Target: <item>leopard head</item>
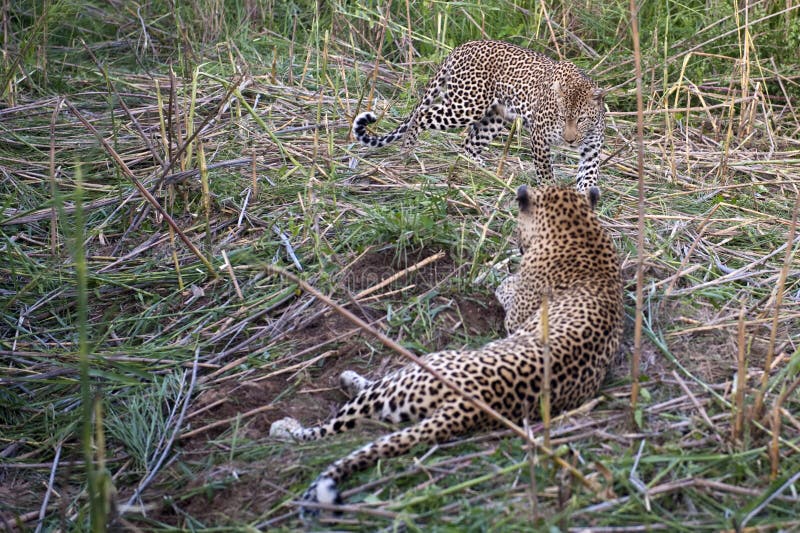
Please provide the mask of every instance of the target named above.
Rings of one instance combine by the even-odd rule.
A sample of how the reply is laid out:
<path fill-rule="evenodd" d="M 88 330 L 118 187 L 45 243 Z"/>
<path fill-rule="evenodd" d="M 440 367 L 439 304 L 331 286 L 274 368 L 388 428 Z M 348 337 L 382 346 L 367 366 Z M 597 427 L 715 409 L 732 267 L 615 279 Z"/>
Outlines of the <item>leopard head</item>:
<path fill-rule="evenodd" d="M 570 146 L 577 146 L 581 144 L 586 136 L 596 125 L 603 115 L 604 111 L 604 99 L 605 91 L 599 88 L 574 65 L 570 63 L 563 62 L 558 64 L 555 79 L 551 87 L 564 122 L 562 134 L 563 141 Z"/>
<path fill-rule="evenodd" d="M 544 242 L 556 242 L 567 243 L 572 239 L 585 235 L 584 230 L 593 225 L 592 219 L 596 219 L 590 199 L 586 195 L 571 188 L 556 186 L 547 186 L 530 189 L 525 185 L 518 187 L 517 198 L 519 209 L 517 236 L 519 245 L 522 250 L 535 250 Z"/>

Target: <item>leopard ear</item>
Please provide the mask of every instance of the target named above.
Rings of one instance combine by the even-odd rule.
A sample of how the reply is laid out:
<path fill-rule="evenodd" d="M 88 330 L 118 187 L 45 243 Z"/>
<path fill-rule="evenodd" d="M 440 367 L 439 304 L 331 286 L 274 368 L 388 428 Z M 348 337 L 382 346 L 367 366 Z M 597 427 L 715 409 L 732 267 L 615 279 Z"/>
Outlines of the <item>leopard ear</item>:
<path fill-rule="evenodd" d="M 527 187 L 526 185 L 521 185 L 517 191 L 517 199 L 519 206 L 521 212 L 526 212 L 528 209 L 530 204 L 530 200 Z"/>
<path fill-rule="evenodd" d="M 594 103 L 599 107 L 603 106 L 604 97 L 607 91 L 603 89 L 599 88 L 595 88 L 592 92 L 591 98 Z"/>
<path fill-rule="evenodd" d="M 559 80 L 555 80 L 552 85 L 551 88 L 554 93 L 562 99 L 565 95 L 564 91 Z"/>

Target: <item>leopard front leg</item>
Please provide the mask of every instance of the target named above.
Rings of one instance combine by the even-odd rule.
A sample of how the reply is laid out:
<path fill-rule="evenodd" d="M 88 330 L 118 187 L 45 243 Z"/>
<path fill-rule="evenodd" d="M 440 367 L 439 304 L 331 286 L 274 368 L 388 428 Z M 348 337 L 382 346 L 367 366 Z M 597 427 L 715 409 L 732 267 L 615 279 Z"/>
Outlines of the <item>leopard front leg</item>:
<path fill-rule="evenodd" d="M 527 283 L 519 273 L 507 276 L 495 290 L 495 295 L 505 312 L 504 325 L 509 336 L 519 332 L 540 309 L 542 298 L 541 291 Z M 524 266 L 520 266 L 520 271 L 524 271 Z M 526 259 L 523 254 L 523 265 Z M 525 296 L 517 298 L 521 294 Z"/>
<path fill-rule="evenodd" d="M 531 129 L 531 150 L 539 181 L 539 184 L 546 185 L 554 183 L 554 179 L 551 156 L 550 144 L 548 139 L 545 134 L 543 125 L 533 122 Z"/>
<path fill-rule="evenodd" d="M 503 308 L 505 313 L 509 312 L 513 305 L 519 279 L 519 274 L 514 274 L 506 277 L 497 288 L 495 291 L 496 298 Z"/>
<path fill-rule="evenodd" d="M 343 389 L 352 399 L 340 408 L 336 416 L 331 420 L 322 425 L 307 428 L 294 418 L 288 417 L 273 422 L 270 428 L 270 436 L 283 441 L 310 441 L 319 439 L 329 435 L 352 429 L 360 419 L 371 418 L 380 414 L 375 411 L 373 403 L 368 400 L 368 389 L 376 383 L 353 371 L 343 371 L 340 377 L 340 385 Z"/>
<path fill-rule="evenodd" d="M 600 194 L 599 185 L 599 175 L 600 155 L 604 140 L 604 122 L 600 121 L 596 127 L 590 132 L 586 136 L 581 146 L 579 167 L 576 182 L 576 186 L 578 191 L 584 192 L 588 195 L 593 206 L 596 204 Z"/>
<path fill-rule="evenodd" d="M 496 298 L 503 308 L 505 313 L 504 323 L 506 330 L 509 335 L 513 335 L 519 328 L 529 317 L 523 311 L 520 306 L 516 305 L 516 296 L 519 291 L 519 286 L 521 282 L 519 274 L 516 274 L 506 277 L 497 288 L 495 292 Z"/>

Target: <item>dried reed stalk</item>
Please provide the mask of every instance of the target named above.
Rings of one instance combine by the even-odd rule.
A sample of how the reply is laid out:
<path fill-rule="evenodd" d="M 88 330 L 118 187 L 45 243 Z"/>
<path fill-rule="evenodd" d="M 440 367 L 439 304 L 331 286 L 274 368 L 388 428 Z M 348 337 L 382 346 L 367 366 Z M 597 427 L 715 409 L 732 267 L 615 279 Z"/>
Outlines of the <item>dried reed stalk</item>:
<path fill-rule="evenodd" d="M 739 442 L 743 434 L 745 408 L 744 404 L 747 381 L 746 352 L 745 319 L 745 308 L 742 307 L 739 315 L 738 332 L 737 381 L 733 405 L 734 411 L 734 422 L 732 426 L 732 438 L 733 442 Z"/>
<path fill-rule="evenodd" d="M 781 417 L 782 407 L 786 400 L 800 385 L 800 377 L 798 377 L 789 387 L 785 388 L 776 401 L 773 407 L 771 419 L 771 431 L 772 435 L 771 442 L 769 446 L 769 452 L 771 467 L 770 480 L 775 481 L 779 473 L 779 462 L 780 458 L 779 445 L 779 439 L 781 428 Z"/>
<path fill-rule="evenodd" d="M 55 127 L 58 115 L 61 109 L 63 99 L 59 96 L 54 107 L 50 125 L 50 172 L 49 172 L 51 191 L 51 196 L 55 201 L 58 191 L 57 187 L 55 158 L 56 148 Z M 57 255 L 58 247 L 58 217 L 57 208 L 55 202 L 51 209 L 50 230 L 50 235 L 51 253 L 55 259 Z"/>
<path fill-rule="evenodd" d="M 796 195 L 792 216 L 792 220 L 789 228 L 786 245 L 786 251 L 778 282 L 776 288 L 774 303 L 775 309 L 770 334 L 766 358 L 764 364 L 764 372 L 762 375 L 760 387 L 755 400 L 753 409 L 754 417 L 760 417 L 763 409 L 764 399 L 768 384 L 768 380 L 773 361 L 780 313 L 784 295 L 784 289 L 789 270 L 794 256 L 793 251 L 796 228 L 800 206 L 800 191 Z"/>
<path fill-rule="evenodd" d="M 550 350 L 549 335 L 549 307 L 550 291 L 546 290 L 543 296 L 540 311 L 540 322 L 542 330 L 542 353 L 544 370 L 543 374 L 542 395 L 540 405 L 542 419 L 543 423 L 544 443 L 546 447 L 550 448 L 551 406 L 551 402 L 552 392 L 551 388 L 552 372 L 552 362 Z"/>
<path fill-rule="evenodd" d="M 638 19 L 638 8 L 635 0 L 630 0 L 631 29 L 634 48 L 637 112 L 637 174 L 638 178 L 637 189 L 638 193 L 637 226 L 636 308 L 634 336 L 634 349 L 631 361 L 631 393 L 630 404 L 632 421 L 636 412 L 639 392 L 639 378 L 642 347 L 643 312 L 644 258 L 645 254 L 644 241 L 645 197 L 644 186 L 644 112 L 641 59 Z"/>

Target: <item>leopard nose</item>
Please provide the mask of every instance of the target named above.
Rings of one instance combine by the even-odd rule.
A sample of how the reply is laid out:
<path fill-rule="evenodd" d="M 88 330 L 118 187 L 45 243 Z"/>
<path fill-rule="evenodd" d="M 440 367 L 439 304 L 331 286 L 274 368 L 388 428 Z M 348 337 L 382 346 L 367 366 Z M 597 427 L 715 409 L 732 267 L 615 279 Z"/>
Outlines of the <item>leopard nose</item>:
<path fill-rule="evenodd" d="M 567 120 L 565 124 L 563 129 L 562 136 L 565 142 L 572 144 L 577 140 L 578 136 L 577 126 L 574 120 Z"/>

